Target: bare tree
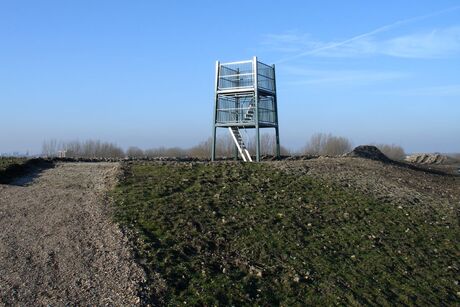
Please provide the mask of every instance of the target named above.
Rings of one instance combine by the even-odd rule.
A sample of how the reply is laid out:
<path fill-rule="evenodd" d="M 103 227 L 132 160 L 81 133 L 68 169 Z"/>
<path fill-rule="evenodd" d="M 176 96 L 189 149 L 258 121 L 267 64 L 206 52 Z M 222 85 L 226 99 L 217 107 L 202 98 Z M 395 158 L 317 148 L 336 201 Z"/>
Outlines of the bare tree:
<path fill-rule="evenodd" d="M 376 144 L 375 146 L 390 159 L 401 161 L 405 159 L 406 155 L 404 150 L 401 146 L 392 144 L 391 145 L 385 144 Z"/>
<path fill-rule="evenodd" d="M 260 145 L 261 155 L 276 155 L 276 135 L 268 133 L 265 133 L 260 135 Z M 254 153 L 255 155 L 256 149 L 256 137 L 254 136 L 248 140 L 248 146 L 250 153 Z M 289 155 L 290 151 L 285 147 L 281 145 L 280 148 L 280 155 Z"/>
<path fill-rule="evenodd" d="M 191 148 L 187 151 L 189 156 L 193 157 L 202 158 L 208 158 L 210 157 L 211 145 L 211 138 L 208 138 L 206 141 L 202 142 L 195 146 Z"/>
<path fill-rule="evenodd" d="M 235 145 L 232 139 L 229 135 L 224 135 L 217 139 L 216 144 L 216 154 L 219 156 L 227 157 L 231 157 L 234 155 L 236 148 L 235 150 Z"/>
<path fill-rule="evenodd" d="M 180 158 L 185 157 L 187 156 L 187 152 L 183 148 L 177 147 L 171 147 L 173 148 L 168 148 L 166 151 L 166 155 L 169 157 L 176 157 Z"/>
<path fill-rule="evenodd" d="M 141 158 L 145 156 L 144 151 L 138 147 L 132 146 L 131 147 L 130 146 L 126 152 L 126 155 L 131 158 Z"/>
<path fill-rule="evenodd" d="M 304 152 L 305 154 L 324 155 L 341 155 L 346 153 L 350 151 L 352 147 L 351 141 L 344 137 L 339 137 L 329 134 L 319 133 L 315 133 L 310 139 L 310 140 L 305 147 Z"/>
<path fill-rule="evenodd" d="M 185 150 L 181 148 L 177 147 L 168 148 L 164 147 L 161 147 L 157 148 L 153 148 L 145 150 L 145 156 L 150 157 L 174 157 L 179 158 L 187 156 L 187 154 Z"/>
<path fill-rule="evenodd" d="M 457 161 L 458 162 L 460 162 L 460 153 L 452 153 L 454 154 L 449 154 L 448 156 L 453 159 Z"/>
<path fill-rule="evenodd" d="M 229 136 L 223 136 L 216 139 L 216 155 L 222 157 L 229 157 L 233 156 L 234 152 L 234 146 L 235 146 L 233 142 Z M 208 138 L 207 140 L 187 150 L 187 153 L 189 156 L 201 158 L 210 158 L 211 154 L 212 144 L 212 138 Z"/>
<path fill-rule="evenodd" d="M 56 156 L 59 149 L 60 150 L 66 150 L 66 157 L 87 158 L 119 158 L 124 157 L 124 151 L 119 147 L 112 143 L 104 142 L 97 140 L 89 140 L 82 142 L 78 141 L 64 142 L 57 142 L 55 139 L 50 141 L 44 141 L 42 148 L 43 154 L 47 156 Z"/>
<path fill-rule="evenodd" d="M 49 157 L 55 155 L 56 150 L 55 145 L 54 143 L 53 145 L 53 140 L 44 140 L 42 144 L 42 155 L 45 156 Z"/>
<path fill-rule="evenodd" d="M 42 155 L 48 157 L 54 157 L 58 155 L 58 151 L 61 150 L 62 150 L 63 144 L 57 140 L 55 139 L 49 139 L 51 140 L 47 140 L 43 141 L 42 146 Z"/>
<path fill-rule="evenodd" d="M 166 148 L 162 147 L 158 147 L 160 148 L 153 148 L 145 150 L 144 152 L 146 156 L 152 158 L 156 157 L 160 157 L 165 156 Z"/>
<path fill-rule="evenodd" d="M 312 154 L 319 155 L 322 153 L 324 147 L 326 135 L 321 133 L 317 133 L 313 135 L 312 135 L 309 142 L 305 147 L 304 153 L 308 154 Z"/>

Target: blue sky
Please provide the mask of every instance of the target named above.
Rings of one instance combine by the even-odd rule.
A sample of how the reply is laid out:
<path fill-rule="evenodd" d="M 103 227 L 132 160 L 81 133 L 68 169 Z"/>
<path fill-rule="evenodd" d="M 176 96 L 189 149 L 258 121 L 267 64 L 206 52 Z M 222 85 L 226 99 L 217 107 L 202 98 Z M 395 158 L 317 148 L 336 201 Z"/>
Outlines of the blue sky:
<path fill-rule="evenodd" d="M 355 145 L 370 143 L 392 143 L 401 145 L 409 152 L 460 152 L 460 1 L 236 1 L 230 2 L 204 1 L 25 1 L 0 1 L 0 152 L 24 151 L 39 152 L 44 139 L 72 140 L 99 139 L 116 143 L 125 148 L 132 145 L 147 148 L 162 146 L 191 146 L 208 138 L 211 133 L 215 60 L 232 61 L 248 59 L 255 55 L 263 62 L 276 64 L 281 143 L 288 148 L 299 149 L 316 131 L 349 137 Z"/>

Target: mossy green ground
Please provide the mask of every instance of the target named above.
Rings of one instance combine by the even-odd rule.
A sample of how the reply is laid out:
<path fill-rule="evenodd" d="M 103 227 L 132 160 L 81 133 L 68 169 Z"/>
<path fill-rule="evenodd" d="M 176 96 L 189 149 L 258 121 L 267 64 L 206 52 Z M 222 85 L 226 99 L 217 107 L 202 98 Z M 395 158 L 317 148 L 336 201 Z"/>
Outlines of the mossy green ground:
<path fill-rule="evenodd" d="M 157 303 L 171 305 L 279 305 L 332 304 L 361 305 L 373 304 L 392 305 L 442 305 L 458 303 L 459 243 L 459 223 L 448 223 L 435 213 L 419 210 L 415 206 L 403 207 L 390 203 L 379 203 L 372 198 L 305 175 L 288 174 L 265 164 L 217 163 L 213 164 L 185 163 L 167 164 L 138 162 L 124 165 L 125 176 L 113 193 L 116 205 L 115 220 L 130 229 L 140 262 L 146 270 L 153 289 L 157 286 L 159 275 L 164 281 L 166 289 L 152 291 L 150 299 Z"/>

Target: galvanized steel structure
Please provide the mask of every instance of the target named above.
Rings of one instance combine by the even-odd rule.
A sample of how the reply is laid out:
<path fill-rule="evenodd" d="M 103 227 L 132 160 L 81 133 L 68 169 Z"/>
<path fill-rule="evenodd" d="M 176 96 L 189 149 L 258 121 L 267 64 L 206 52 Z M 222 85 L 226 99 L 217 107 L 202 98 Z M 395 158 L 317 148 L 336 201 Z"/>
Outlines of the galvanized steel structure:
<path fill-rule="evenodd" d="M 215 97 L 213 126 L 212 137 L 212 161 L 216 160 L 216 132 L 217 128 L 227 128 L 234 142 L 240 156 L 245 161 L 252 161 L 252 157 L 248 150 L 241 132 L 242 130 L 251 129 L 255 129 L 255 149 L 256 147 L 255 157 L 256 161 L 260 161 L 260 128 L 274 128 L 276 135 L 276 155 L 280 156 L 280 148 L 277 103 L 275 69 L 274 65 L 269 66 L 258 61 L 256 56 L 252 60 L 227 63 L 216 62 Z"/>

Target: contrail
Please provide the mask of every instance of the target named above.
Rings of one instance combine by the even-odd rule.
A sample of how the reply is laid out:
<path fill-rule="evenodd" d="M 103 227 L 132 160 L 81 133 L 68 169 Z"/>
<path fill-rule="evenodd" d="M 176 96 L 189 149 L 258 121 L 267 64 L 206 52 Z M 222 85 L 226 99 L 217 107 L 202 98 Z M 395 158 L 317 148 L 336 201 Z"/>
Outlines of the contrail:
<path fill-rule="evenodd" d="M 309 55 L 311 55 L 322 51 L 331 49 L 365 38 L 370 37 L 376 34 L 388 31 L 403 25 L 433 17 L 450 12 L 460 9 L 460 5 L 446 9 L 442 10 L 425 15 L 414 17 L 398 21 L 378 28 L 369 32 L 355 36 L 351 38 L 338 42 L 325 45 L 325 46 L 314 49 L 289 57 L 276 61 L 275 64 L 280 63 L 286 62 L 292 60 Z"/>

